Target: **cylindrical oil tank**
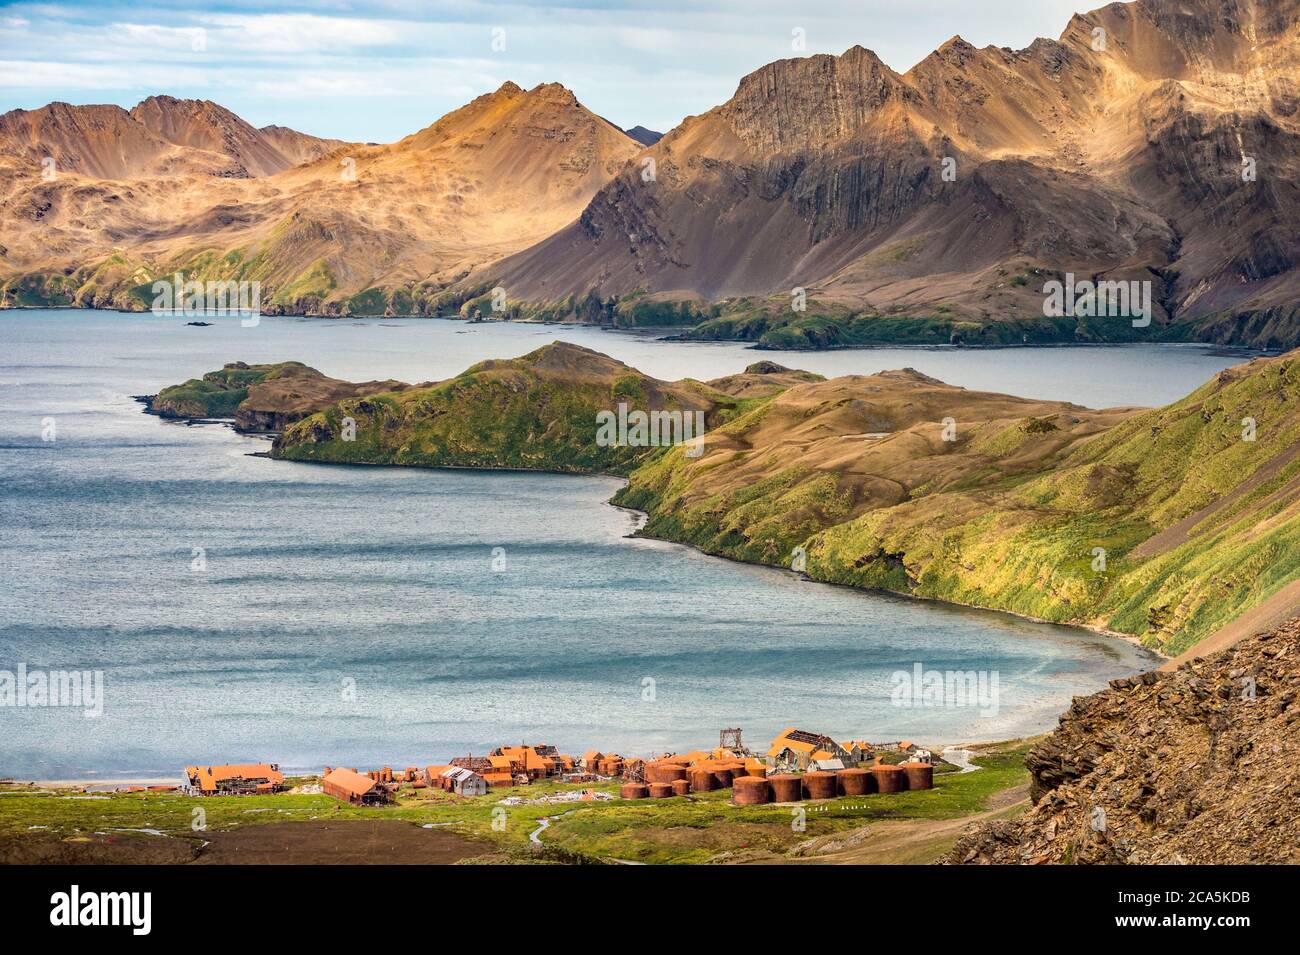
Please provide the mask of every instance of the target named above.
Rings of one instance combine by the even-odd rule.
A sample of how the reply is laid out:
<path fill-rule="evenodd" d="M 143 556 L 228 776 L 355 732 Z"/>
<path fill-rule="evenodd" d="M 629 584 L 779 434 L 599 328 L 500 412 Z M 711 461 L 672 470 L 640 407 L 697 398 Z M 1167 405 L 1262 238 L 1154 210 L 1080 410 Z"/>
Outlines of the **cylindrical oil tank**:
<path fill-rule="evenodd" d="M 930 763 L 905 763 L 903 767 L 907 781 L 907 789 L 912 790 L 927 790 L 933 788 L 933 767 Z"/>
<path fill-rule="evenodd" d="M 661 782 L 649 783 L 649 796 L 652 798 L 665 798 L 670 797 L 674 794 L 671 783 Z"/>
<path fill-rule="evenodd" d="M 767 780 L 759 777 L 742 776 L 734 780 L 733 802 L 738 805 L 750 805 L 763 804 L 769 802 L 771 798 L 771 789 Z"/>
<path fill-rule="evenodd" d="M 733 774 L 731 770 L 726 768 L 716 768 L 712 771 L 718 788 L 730 788 L 733 781 Z"/>
<path fill-rule="evenodd" d="M 689 775 L 690 788 L 692 792 L 705 792 L 714 790 L 719 788 L 717 781 L 712 771 L 705 769 L 697 769 L 691 771 Z"/>
<path fill-rule="evenodd" d="M 805 773 L 803 777 L 803 784 L 806 797 L 814 800 L 834 798 L 837 794 L 837 779 L 835 773 L 831 772 L 816 771 Z"/>
<path fill-rule="evenodd" d="M 646 777 L 649 782 L 656 782 L 671 783 L 676 780 L 683 780 L 687 778 L 687 772 L 686 768 L 678 764 L 666 762 L 656 762 L 646 766 Z"/>
<path fill-rule="evenodd" d="M 881 793 L 894 793 L 904 791 L 907 787 L 907 777 L 901 766 L 881 764 L 872 767 L 872 772 L 875 778 L 877 791 Z"/>
<path fill-rule="evenodd" d="M 766 778 L 767 774 L 767 770 L 765 766 L 757 763 L 746 763 L 746 771 L 748 775 L 760 778 Z"/>
<path fill-rule="evenodd" d="M 677 779 L 670 784 L 672 788 L 674 796 L 686 796 L 690 791 L 690 783 L 684 779 Z"/>
<path fill-rule="evenodd" d="M 851 796 L 859 796 L 868 794 L 871 790 L 874 779 L 870 770 L 863 768 L 849 768 L 839 771 L 838 776 L 839 791 L 842 795 Z"/>
<path fill-rule="evenodd" d="M 802 778 L 796 775 L 781 774 L 768 777 L 766 781 L 770 784 L 774 802 L 793 802 L 802 800 Z"/>
<path fill-rule="evenodd" d="M 647 785 L 639 783 L 627 783 L 620 786 L 620 796 L 625 799 L 644 799 L 649 797 L 650 793 Z"/>

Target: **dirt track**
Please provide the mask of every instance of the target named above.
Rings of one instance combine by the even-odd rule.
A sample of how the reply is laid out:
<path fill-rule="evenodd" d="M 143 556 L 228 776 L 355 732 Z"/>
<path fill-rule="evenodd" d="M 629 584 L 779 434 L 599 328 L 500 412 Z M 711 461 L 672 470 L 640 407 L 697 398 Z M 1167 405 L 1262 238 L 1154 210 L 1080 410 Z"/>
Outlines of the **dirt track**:
<path fill-rule="evenodd" d="M 442 828 L 426 829 L 398 820 L 365 820 L 355 821 L 266 823 L 202 834 L 202 838 L 156 836 L 139 833 L 97 834 L 74 841 L 27 835 L 19 842 L 0 846 L 0 864 L 406 864 L 449 864 L 468 858 L 493 855 L 494 848 Z"/>
<path fill-rule="evenodd" d="M 875 822 L 861 829 L 833 834 L 818 839 L 802 856 L 768 854 L 744 858 L 743 864 L 879 865 L 894 864 L 929 864 L 944 854 L 968 826 L 1016 814 L 1028 805 L 1028 784 L 994 794 L 989 800 L 989 808 L 978 814 L 951 819 Z"/>

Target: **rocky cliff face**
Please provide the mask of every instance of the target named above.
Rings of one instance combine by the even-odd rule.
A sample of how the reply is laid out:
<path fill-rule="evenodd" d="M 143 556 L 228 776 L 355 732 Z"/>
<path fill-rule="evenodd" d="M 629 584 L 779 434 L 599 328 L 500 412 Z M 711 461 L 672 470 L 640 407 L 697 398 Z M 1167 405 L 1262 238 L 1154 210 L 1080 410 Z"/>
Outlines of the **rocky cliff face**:
<path fill-rule="evenodd" d="M 1154 326 L 1140 337 L 1193 338 L 1274 347 L 1300 344 L 1293 304 L 1300 287 L 1293 264 L 1300 253 L 1297 126 L 1300 37 L 1296 0 L 1139 0 L 1073 18 L 1058 41 L 1040 40 L 1020 52 L 951 40 L 903 75 L 863 48 L 770 64 L 743 79 L 731 101 L 688 120 L 649 150 L 657 176 L 632 167 L 599 192 L 577 222 L 549 240 L 482 272 L 523 302 L 645 294 L 710 301 L 733 296 L 790 296 L 794 287 L 861 316 L 921 319 L 941 315 L 975 325 L 1013 320 L 1042 323 L 1044 277 L 1065 273 L 1154 284 Z M 1121 340 L 1132 333 L 1090 328 L 1084 339 Z"/>
<path fill-rule="evenodd" d="M 1112 682 L 1110 690 L 1075 700 L 1055 732 L 1031 750 L 1026 762 L 1031 773 L 1033 806 L 1019 819 L 988 824 L 963 837 L 949 855 L 948 862 L 971 864 L 1109 863 L 1114 864 L 1244 864 L 1300 862 L 1300 750 L 1295 739 L 1300 725 L 1300 619 L 1200 661 L 1185 664 L 1170 673 L 1154 673 Z"/>

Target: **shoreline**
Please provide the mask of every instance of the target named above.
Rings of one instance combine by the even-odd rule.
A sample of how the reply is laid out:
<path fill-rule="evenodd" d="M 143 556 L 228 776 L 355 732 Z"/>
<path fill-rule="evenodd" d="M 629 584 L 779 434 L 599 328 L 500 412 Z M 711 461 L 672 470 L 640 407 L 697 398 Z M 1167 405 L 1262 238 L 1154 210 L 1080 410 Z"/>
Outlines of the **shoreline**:
<path fill-rule="evenodd" d="M 132 777 L 114 773 L 113 778 L 96 778 L 87 774 L 75 775 L 54 779 L 30 779 L 7 776 L 0 779 L 0 786 L 9 788 L 0 789 L 0 808 L 5 794 L 79 790 L 86 796 L 110 796 L 126 787 L 179 786 L 174 776 L 163 777 L 153 776 Z M 975 756 L 981 755 L 983 751 L 1035 742 L 1049 735 L 1057 728 L 1053 726 L 1028 732 L 1021 735 L 990 739 L 977 739 L 963 738 L 960 742 L 924 741 L 916 745 L 957 766 L 964 773 L 980 767 L 964 768 L 961 763 L 946 759 L 945 752 L 968 751 Z M 286 779 L 321 778 L 321 769 L 280 766 Z M 185 795 L 179 792 L 171 793 L 154 790 L 153 795 Z"/>
<path fill-rule="evenodd" d="M 845 351 L 868 351 L 898 349 L 922 351 L 984 351 L 1090 347 L 1101 348 L 1143 347 L 1148 346 L 1199 348 L 1219 357 L 1270 357 L 1282 354 L 1291 349 L 1266 350 L 1244 345 L 1190 340 L 1093 342 L 1067 340 L 1031 343 L 995 343 L 991 344 L 887 342 L 800 347 L 776 346 L 743 339 L 693 339 L 670 334 L 677 330 L 691 329 L 696 326 L 629 326 L 577 321 L 535 321 L 527 319 L 474 319 L 448 315 L 344 315 L 285 312 L 264 312 L 260 317 L 305 320 L 352 321 L 447 321 L 468 324 L 514 324 L 538 327 L 577 327 L 632 334 L 658 342 L 707 345 L 714 344 L 741 345 L 752 351 L 796 354 Z M 151 311 L 77 305 L 1 305 L 0 311 L 90 311 L 135 316 L 154 316 Z M 230 316 L 213 315 L 218 318 Z"/>
<path fill-rule="evenodd" d="M 705 556 L 738 564 L 788 572 L 809 583 L 845 589 L 851 592 L 922 602 L 943 607 L 958 608 L 1008 616 L 1033 623 L 1077 629 L 1126 642 L 1139 650 L 1156 658 L 1158 666 L 1173 659 L 1160 651 L 1146 646 L 1135 636 L 1106 628 L 1096 624 L 1054 621 L 1000 608 L 988 607 L 940 598 L 876 588 L 867 588 L 831 581 L 825 581 L 780 566 L 709 552 L 693 544 L 639 533 L 626 536 L 634 539 L 653 540 L 685 547 Z M 606 502 L 612 507 L 642 515 L 648 520 L 649 514 L 638 509 Z"/>

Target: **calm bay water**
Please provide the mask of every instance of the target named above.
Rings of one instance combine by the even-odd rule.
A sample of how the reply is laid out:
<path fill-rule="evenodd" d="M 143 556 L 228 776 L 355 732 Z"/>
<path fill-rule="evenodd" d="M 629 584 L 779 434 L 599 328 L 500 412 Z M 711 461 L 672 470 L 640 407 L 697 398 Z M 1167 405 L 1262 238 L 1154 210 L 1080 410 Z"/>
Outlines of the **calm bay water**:
<path fill-rule="evenodd" d="M 1147 655 L 1125 643 L 1070 628 L 807 583 L 785 572 L 718 561 L 677 545 L 627 539 L 638 518 L 606 504 L 618 481 L 572 476 L 316 466 L 249 457 L 267 444 L 219 425 L 185 426 L 145 415 L 131 398 L 234 361 L 302 360 L 338 378 L 436 380 L 487 357 L 514 357 L 558 338 L 601 350 L 661 378 L 716 377 L 764 357 L 827 374 L 866 373 L 907 365 L 955 384 L 1099 406 L 1160 403 L 1180 397 L 1235 360 L 1185 346 L 982 351 L 889 349 L 789 354 L 756 352 L 735 344 L 678 344 L 593 329 L 402 320 L 356 322 L 265 318 L 257 328 L 105 313 L 0 311 L 0 668 L 103 670 L 106 705 L 97 720 L 70 709 L 0 707 L 0 774 L 31 778 L 175 774 L 186 761 L 272 760 L 286 767 L 420 765 L 518 740 L 637 753 L 709 745 L 722 726 L 739 726 L 758 744 L 792 722 L 840 736 L 944 742 L 1002 738 L 1048 727 L 1073 696 L 1150 665 Z M 890 705 L 891 674 L 920 664 L 936 670 L 996 670 L 1001 694 L 996 716 L 973 707 L 904 708 Z M 42 442 L 42 427 L 53 418 L 57 440 Z M 194 570 L 195 548 L 202 548 L 207 569 Z"/>

